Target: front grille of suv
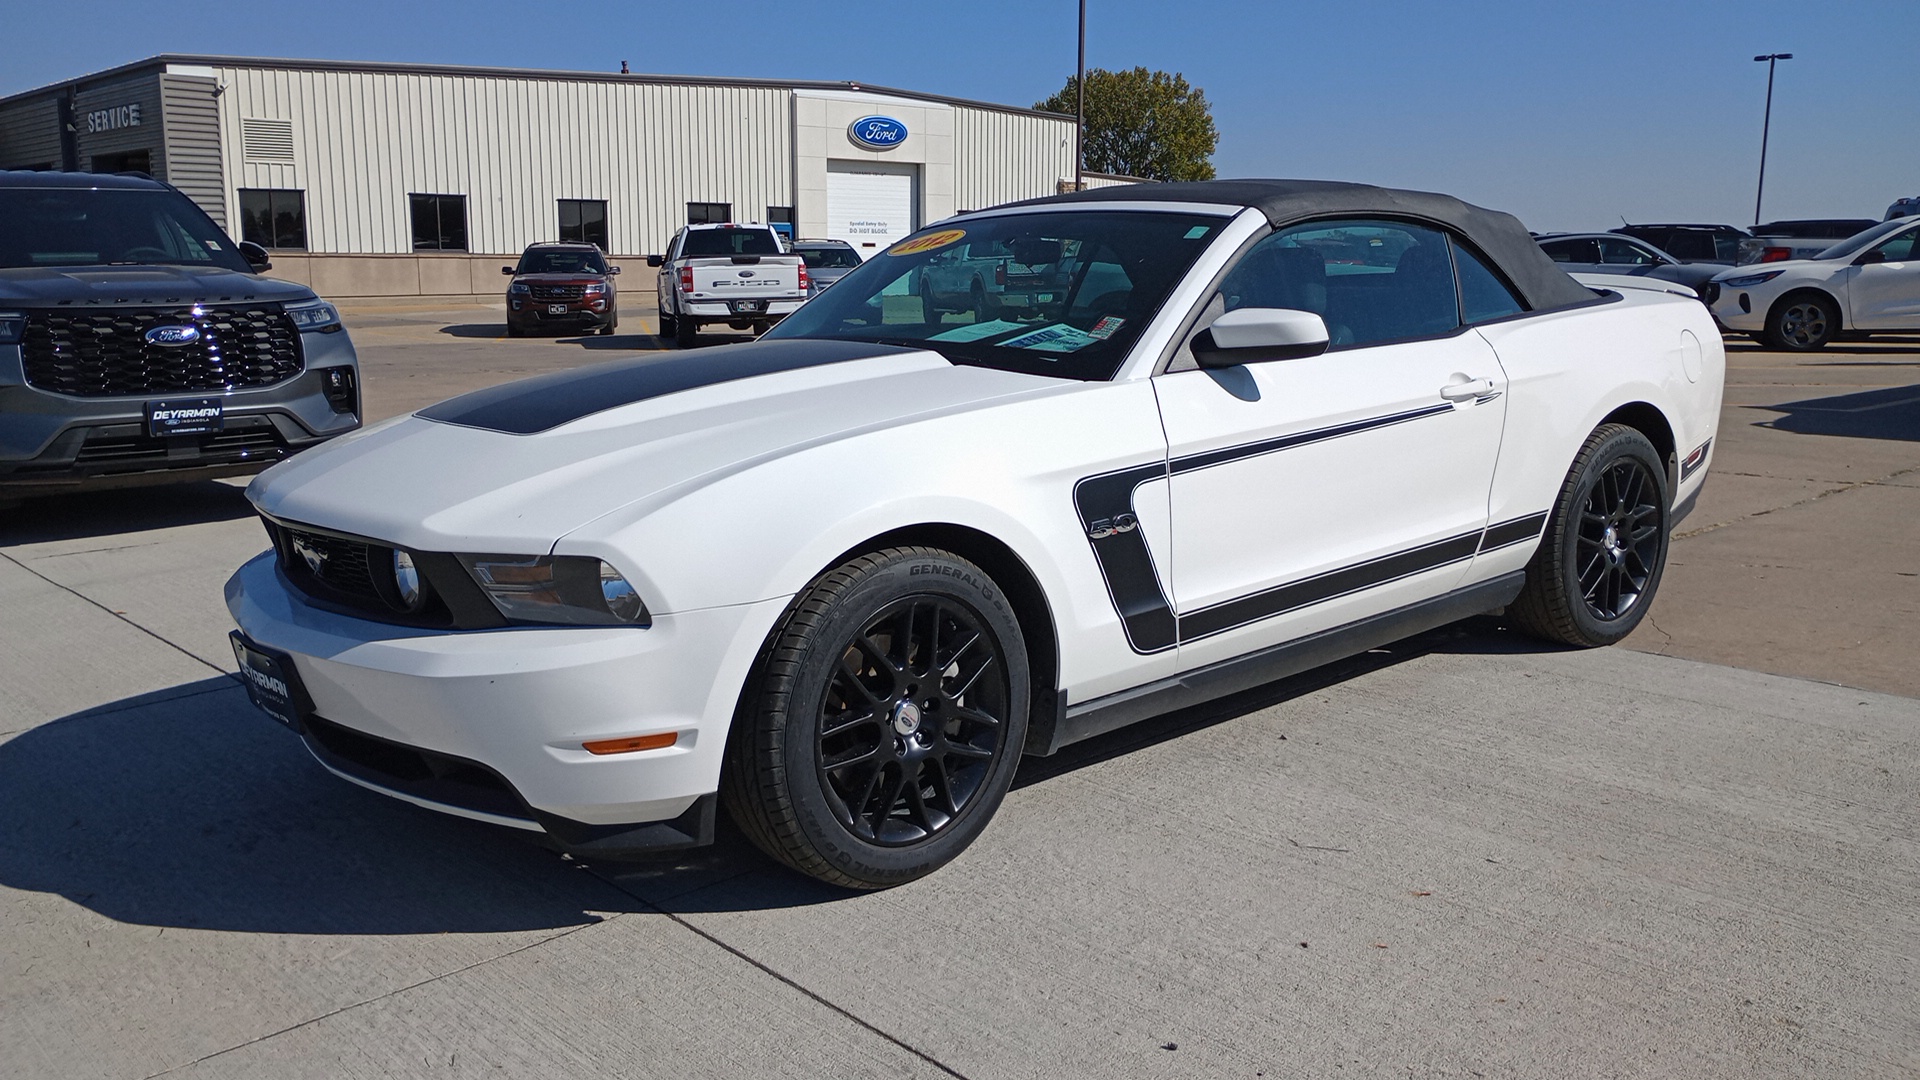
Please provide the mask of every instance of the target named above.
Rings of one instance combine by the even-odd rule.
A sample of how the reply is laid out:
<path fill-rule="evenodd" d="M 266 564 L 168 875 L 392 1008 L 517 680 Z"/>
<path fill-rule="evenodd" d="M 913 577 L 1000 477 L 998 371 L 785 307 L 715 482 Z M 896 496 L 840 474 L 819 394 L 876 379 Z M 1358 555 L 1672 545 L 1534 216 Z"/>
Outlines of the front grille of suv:
<path fill-rule="evenodd" d="M 277 304 L 230 307 L 74 309 L 30 311 L 21 344 L 26 381 L 38 390 L 78 397 L 141 396 L 195 392 L 217 392 L 271 385 L 299 375 L 304 366 L 298 330 Z M 161 326 L 188 326 L 198 331 L 196 340 L 180 345 L 161 345 L 146 340 L 147 332 Z"/>
<path fill-rule="evenodd" d="M 584 298 L 584 287 L 580 285 L 537 285 L 531 285 L 531 294 L 533 299 L 542 301 L 555 300 L 575 300 Z"/>

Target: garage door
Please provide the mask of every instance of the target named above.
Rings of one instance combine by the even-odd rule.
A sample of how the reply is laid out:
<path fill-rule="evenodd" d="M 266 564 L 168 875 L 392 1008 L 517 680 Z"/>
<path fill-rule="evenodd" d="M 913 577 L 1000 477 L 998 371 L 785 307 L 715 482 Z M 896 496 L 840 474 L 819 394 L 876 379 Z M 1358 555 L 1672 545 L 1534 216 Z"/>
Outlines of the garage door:
<path fill-rule="evenodd" d="M 829 162 L 827 199 L 828 221 L 827 237 L 848 241 L 865 259 L 912 233 L 915 227 L 915 165 Z"/>

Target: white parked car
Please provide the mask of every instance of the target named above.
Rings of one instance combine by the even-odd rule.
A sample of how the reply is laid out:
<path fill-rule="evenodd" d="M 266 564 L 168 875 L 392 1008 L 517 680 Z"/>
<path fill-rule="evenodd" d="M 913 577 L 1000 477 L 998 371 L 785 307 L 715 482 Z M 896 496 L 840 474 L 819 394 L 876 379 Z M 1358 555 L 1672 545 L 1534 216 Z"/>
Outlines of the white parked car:
<path fill-rule="evenodd" d="M 228 582 L 236 652 L 258 705 L 300 734 L 323 765 L 350 780 L 435 809 L 547 834 L 572 852 L 613 857 L 709 840 L 717 801 L 764 850 L 804 873 L 852 887 L 890 886 L 926 874 L 961 853 L 994 815 L 1022 754 L 1042 754 L 1160 712 L 1251 686 L 1492 609 L 1545 639 L 1589 647 L 1618 641 L 1644 617 L 1659 585 L 1671 530 L 1702 489 L 1719 415 L 1725 355 L 1698 301 L 1639 288 L 1595 292 L 1558 271 L 1515 219 L 1438 195 L 1323 182 L 1249 181 L 1103 189 L 978 212 L 929 227 L 870 259 L 758 341 L 678 357 L 627 359 L 482 390 L 383 424 L 273 468 L 248 489 L 274 544 Z M 1065 288 L 1003 304 L 993 277 L 958 311 L 915 295 L 930 261 L 960 243 L 1057 249 Z"/>
<path fill-rule="evenodd" d="M 1721 291 L 1711 310 L 1725 328 L 1747 333 L 1763 343 L 1792 352 L 1819 349 L 1839 336 L 1865 336 L 1875 332 L 1912 332 L 1920 329 L 1920 240 L 1920 219 L 1905 218 L 1881 223 L 1823 251 L 1815 258 L 1749 265 L 1723 273 L 1714 279 Z"/>

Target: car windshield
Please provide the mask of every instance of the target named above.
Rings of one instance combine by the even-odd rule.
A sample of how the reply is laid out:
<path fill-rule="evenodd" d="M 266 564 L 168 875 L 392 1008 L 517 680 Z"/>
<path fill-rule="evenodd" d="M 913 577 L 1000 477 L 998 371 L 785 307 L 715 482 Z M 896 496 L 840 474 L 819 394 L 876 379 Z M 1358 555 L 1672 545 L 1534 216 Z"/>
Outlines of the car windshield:
<path fill-rule="evenodd" d="M 524 253 L 516 269 L 516 274 L 565 273 L 606 274 L 606 264 L 598 252 L 578 249 L 529 250 Z"/>
<path fill-rule="evenodd" d="M 1143 330 L 1227 219 L 1198 213 L 1090 210 L 1041 212 L 956 219 L 911 236 L 870 259 L 767 333 L 767 338 L 818 338 L 875 342 L 933 349 L 953 363 L 1080 380 L 1110 380 Z"/>
<path fill-rule="evenodd" d="M 692 230 L 687 233 L 680 257 L 719 257 L 739 255 L 777 255 L 783 253 L 774 233 L 764 228 L 725 228 Z"/>
<path fill-rule="evenodd" d="M 1813 257 L 1817 259 L 1843 259 L 1852 257 L 1903 227 L 1913 225 L 1908 219 L 1896 219 L 1864 230 L 1822 251 Z"/>
<path fill-rule="evenodd" d="M 829 247 L 827 248 L 798 248 L 795 253 L 801 256 L 804 262 L 810 269 L 829 268 L 852 268 L 860 265 L 862 261 L 857 253 L 853 249 L 845 247 Z"/>
<path fill-rule="evenodd" d="M 176 191 L 154 189 L 0 188 L 0 268 L 63 266 L 175 264 L 252 272 L 227 235 L 200 209 Z"/>

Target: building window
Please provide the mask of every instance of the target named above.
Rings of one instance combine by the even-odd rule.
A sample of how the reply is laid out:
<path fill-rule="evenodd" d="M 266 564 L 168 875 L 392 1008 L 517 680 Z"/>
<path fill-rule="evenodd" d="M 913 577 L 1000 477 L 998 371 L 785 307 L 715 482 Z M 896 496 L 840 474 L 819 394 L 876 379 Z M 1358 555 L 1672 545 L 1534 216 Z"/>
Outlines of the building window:
<path fill-rule="evenodd" d="M 766 220 L 781 236 L 790 241 L 794 238 L 794 221 L 793 206 L 768 206 Z"/>
<path fill-rule="evenodd" d="M 687 207 L 687 224 L 726 223 L 732 221 L 731 203 L 722 202 L 688 202 Z"/>
<path fill-rule="evenodd" d="M 467 251 L 466 196 L 459 195 L 411 194 L 412 246 L 415 251 L 429 250 Z"/>
<path fill-rule="evenodd" d="M 239 193 L 241 213 L 242 239 L 272 249 L 307 250 L 304 216 L 304 192 L 300 190 L 276 189 L 241 189 Z"/>
<path fill-rule="evenodd" d="M 609 251 L 607 219 L 607 203 L 603 200 L 582 200 L 562 199 L 558 201 L 559 213 L 559 240 L 563 242 L 590 243 L 600 248 L 603 253 Z"/>
<path fill-rule="evenodd" d="M 99 174 L 113 174 L 130 172 L 152 175 L 151 152 L 143 149 L 110 154 L 94 155 L 91 160 L 90 171 Z"/>

